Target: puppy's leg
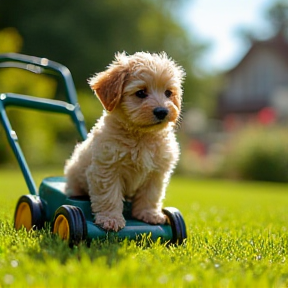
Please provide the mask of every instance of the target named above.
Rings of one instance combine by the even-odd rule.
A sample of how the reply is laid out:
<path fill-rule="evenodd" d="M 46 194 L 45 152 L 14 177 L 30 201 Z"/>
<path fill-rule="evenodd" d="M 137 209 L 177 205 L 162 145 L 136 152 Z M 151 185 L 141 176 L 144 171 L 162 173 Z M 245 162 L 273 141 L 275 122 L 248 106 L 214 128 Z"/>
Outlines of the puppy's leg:
<path fill-rule="evenodd" d="M 138 219 L 148 223 L 155 224 L 164 224 L 166 221 L 166 216 L 162 212 L 162 201 L 164 197 L 167 184 L 166 185 L 165 177 L 159 173 L 154 173 L 141 188 L 136 193 L 133 199 L 132 210 L 132 216 Z"/>
<path fill-rule="evenodd" d="M 123 216 L 123 205 L 122 186 L 117 172 L 111 166 L 109 169 L 102 167 L 96 166 L 92 166 L 88 168 L 86 175 L 88 182 L 92 211 L 96 214 L 96 218 L 95 223 L 103 228 L 103 229 L 108 230 L 118 231 L 125 226 L 125 220 Z"/>

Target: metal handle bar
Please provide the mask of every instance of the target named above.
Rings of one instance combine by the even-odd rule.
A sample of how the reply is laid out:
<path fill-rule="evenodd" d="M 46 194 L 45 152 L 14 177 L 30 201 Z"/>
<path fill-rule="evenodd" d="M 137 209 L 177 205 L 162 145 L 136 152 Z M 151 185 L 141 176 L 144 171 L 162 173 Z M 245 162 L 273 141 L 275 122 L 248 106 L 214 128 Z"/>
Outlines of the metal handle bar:
<path fill-rule="evenodd" d="M 67 102 L 75 106 L 76 112 L 77 117 L 72 116 L 72 119 L 76 125 L 79 132 L 83 140 L 87 138 L 87 131 L 83 115 L 81 111 L 78 103 L 77 94 L 74 84 L 72 76 L 68 68 L 63 65 L 45 58 L 41 58 L 37 57 L 14 53 L 8 53 L 4 54 L 0 54 L 0 68 L 17 68 L 26 70 L 35 73 L 40 74 L 53 75 L 62 78 L 65 87 L 66 95 Z M 19 102 L 21 102 L 21 98 L 17 98 L 13 105 L 19 105 Z M 40 109 L 40 107 L 31 107 L 33 108 Z M 5 100 L 11 102 L 13 99 L 9 98 L 11 100 Z"/>
<path fill-rule="evenodd" d="M 7 138 L 16 158 L 21 169 L 29 190 L 30 194 L 37 195 L 37 189 L 26 161 L 20 146 L 18 142 L 18 138 L 16 132 L 12 128 L 8 117 L 6 113 L 6 106 L 15 106 L 34 109 L 66 114 L 70 116 L 77 127 L 80 134 L 83 133 L 82 128 L 79 117 L 83 117 L 78 104 L 74 105 L 63 101 L 47 99 L 40 98 L 29 96 L 10 93 L 0 94 L 0 121 L 2 122 Z"/>
<path fill-rule="evenodd" d="M 53 61 L 49 60 L 46 58 L 42 58 L 20 54 L 14 53 L 7 53 L 5 54 L 0 54 L 0 68 L 18 68 L 22 69 L 38 74 L 43 74 L 52 75 L 60 77 L 63 81 L 65 86 L 66 98 L 69 103 L 76 105 L 77 101 L 77 95 L 72 76 L 68 68 L 63 65 Z"/>
<path fill-rule="evenodd" d="M 29 96 L 11 93 L 0 94 L 0 122 L 2 122 L 8 140 L 12 148 L 21 169 L 29 190 L 32 195 L 37 195 L 37 189 L 26 161 L 19 144 L 16 133 L 12 128 L 5 110 L 7 106 L 15 106 L 53 112 L 68 114 L 72 119 L 83 140 L 87 138 L 87 132 L 83 114 L 80 109 L 77 98 L 77 95 L 72 76 L 68 68 L 56 62 L 43 58 L 12 53 L 8 53 L 6 54 L 0 54 L 0 68 L 17 68 L 26 70 L 34 73 L 52 75 L 60 77 L 64 82 L 67 102 L 62 101 Z"/>

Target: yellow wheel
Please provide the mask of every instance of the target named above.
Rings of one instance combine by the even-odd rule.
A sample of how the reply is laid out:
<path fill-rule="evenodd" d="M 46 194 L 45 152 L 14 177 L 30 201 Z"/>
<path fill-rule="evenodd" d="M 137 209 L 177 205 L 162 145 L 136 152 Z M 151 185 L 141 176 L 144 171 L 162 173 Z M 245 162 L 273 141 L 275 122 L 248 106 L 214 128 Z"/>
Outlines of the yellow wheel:
<path fill-rule="evenodd" d="M 80 208 L 75 206 L 68 205 L 64 205 L 59 207 L 55 213 L 54 220 L 52 226 L 52 232 L 57 235 L 62 239 L 68 241 L 69 246 L 78 245 L 81 241 L 86 240 L 87 236 L 87 226 L 84 214 Z"/>
<path fill-rule="evenodd" d="M 43 214 L 42 204 L 40 198 L 37 196 L 29 195 L 25 195 L 21 197 L 20 198 L 15 209 L 14 220 L 14 226 L 17 231 L 23 227 L 28 231 L 32 229 L 40 229 L 42 228 L 44 223 Z"/>
<path fill-rule="evenodd" d="M 32 217 L 30 207 L 28 203 L 23 202 L 21 203 L 20 203 L 16 212 L 15 219 L 15 227 L 18 231 L 23 225 L 25 227 L 27 231 L 31 230 L 32 228 Z"/>
<path fill-rule="evenodd" d="M 69 240 L 70 238 L 70 232 L 69 223 L 67 219 L 64 215 L 60 214 L 59 214 L 55 220 L 53 228 L 53 232 L 54 234 L 58 234 L 61 239 L 64 240 Z"/>

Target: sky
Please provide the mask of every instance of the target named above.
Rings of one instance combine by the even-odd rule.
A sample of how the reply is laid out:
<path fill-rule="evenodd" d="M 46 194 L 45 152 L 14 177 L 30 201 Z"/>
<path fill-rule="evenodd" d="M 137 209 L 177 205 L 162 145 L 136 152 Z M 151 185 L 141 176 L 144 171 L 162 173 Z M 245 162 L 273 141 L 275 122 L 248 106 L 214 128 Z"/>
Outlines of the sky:
<path fill-rule="evenodd" d="M 183 22 L 185 26 L 192 35 L 196 35 L 197 38 L 211 44 L 210 48 L 205 53 L 200 63 L 205 70 L 213 72 L 226 70 L 233 67 L 238 62 L 248 49 L 250 47 L 237 35 L 237 29 L 244 28 L 266 32 L 265 25 L 264 11 L 276 2 L 276 0 L 194 0 L 190 1 L 188 0 L 183 10 Z"/>

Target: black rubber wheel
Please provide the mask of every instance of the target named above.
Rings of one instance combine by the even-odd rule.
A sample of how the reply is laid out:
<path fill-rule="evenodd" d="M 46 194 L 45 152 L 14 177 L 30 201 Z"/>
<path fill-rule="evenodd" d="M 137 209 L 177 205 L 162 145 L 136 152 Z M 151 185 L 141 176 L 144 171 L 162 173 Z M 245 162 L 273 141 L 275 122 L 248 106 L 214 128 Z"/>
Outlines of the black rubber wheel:
<path fill-rule="evenodd" d="M 68 205 L 63 205 L 56 210 L 52 226 L 52 232 L 58 235 L 62 239 L 68 241 L 70 247 L 77 245 L 82 241 L 87 240 L 87 226 L 85 217 L 83 211 L 79 207 Z"/>
<path fill-rule="evenodd" d="M 185 222 L 179 210 L 173 207 L 167 207 L 162 210 L 162 211 L 168 218 L 169 223 L 171 226 L 173 235 L 171 241 L 170 239 L 170 243 L 179 245 L 183 243 L 184 239 L 188 238 L 187 237 L 186 227 Z"/>
<path fill-rule="evenodd" d="M 28 232 L 32 229 L 41 229 L 44 225 L 44 215 L 42 203 L 39 196 L 29 195 L 24 195 L 22 196 L 21 196 L 17 203 L 14 215 L 14 226 L 16 230 L 18 230 L 22 227 L 25 227 Z"/>

